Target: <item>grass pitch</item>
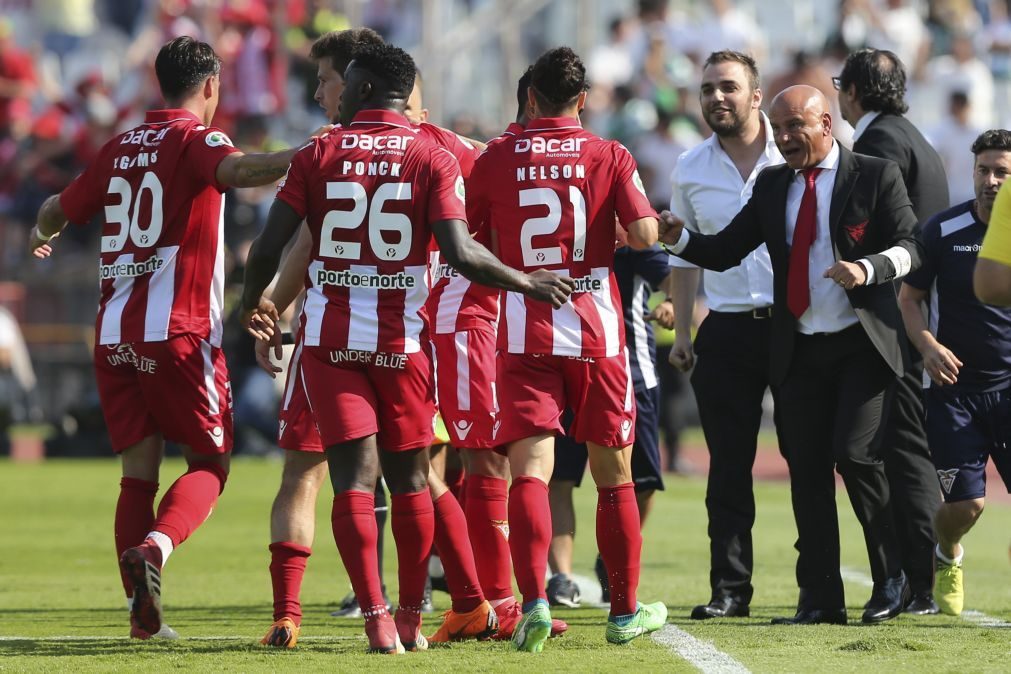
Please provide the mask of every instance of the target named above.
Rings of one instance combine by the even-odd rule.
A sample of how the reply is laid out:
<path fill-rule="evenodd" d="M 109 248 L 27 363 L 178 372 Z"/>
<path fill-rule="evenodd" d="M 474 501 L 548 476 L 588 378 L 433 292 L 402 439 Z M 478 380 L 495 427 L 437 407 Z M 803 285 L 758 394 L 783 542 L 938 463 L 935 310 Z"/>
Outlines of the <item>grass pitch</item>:
<path fill-rule="evenodd" d="M 602 639 L 606 609 L 592 607 L 554 612 L 572 626 L 564 637 L 551 640 L 539 656 L 513 653 L 507 643 L 464 643 L 392 659 L 365 655 L 366 642 L 358 620 L 330 618 L 329 613 L 349 586 L 329 532 L 330 491 L 325 487 L 318 508 L 318 534 L 303 587 L 304 617 L 300 646 L 290 653 L 268 650 L 257 643 L 271 622 L 271 591 L 268 570 L 268 514 L 281 472 L 279 462 L 236 459 L 225 493 L 211 519 L 172 556 L 162 576 L 166 619 L 184 638 L 176 642 L 139 642 L 127 640 L 128 620 L 115 563 L 111 526 L 119 476 L 118 464 L 110 459 L 0 465 L 0 670 L 21 672 L 214 670 L 250 672 L 295 670 L 510 671 L 696 671 L 696 666 L 676 652 L 645 637 L 625 647 L 608 646 Z M 966 607 L 986 615 L 967 618 L 903 616 L 882 626 L 864 627 L 856 622 L 870 591 L 858 578 L 868 573 L 861 534 L 843 493 L 839 499 L 844 561 L 856 580 L 847 584 L 850 626 L 774 627 L 768 623 L 773 616 L 792 614 L 796 602 L 794 532 L 787 485 L 767 482 L 757 486 L 756 587 L 751 618 L 698 623 L 686 619 L 692 606 L 709 598 L 704 478 L 670 478 L 646 527 L 640 598 L 665 601 L 670 608 L 671 624 L 723 652 L 753 672 L 857 671 L 976 672 L 1011 670 L 1011 566 L 1008 562 L 1011 506 L 991 504 L 966 542 Z M 587 486 L 577 492 L 576 572 L 591 577 L 595 552 L 593 516 L 595 490 Z M 387 529 L 386 580 L 395 597 L 396 578 L 391 537 Z M 165 487 L 183 470 L 180 461 L 166 461 L 162 474 Z M 684 651 L 704 671 L 718 671 L 717 663 L 704 661 L 689 645 Z M 438 614 L 426 618 L 426 634 L 436 630 Z M 436 592 L 437 609 L 448 608 L 448 597 Z"/>

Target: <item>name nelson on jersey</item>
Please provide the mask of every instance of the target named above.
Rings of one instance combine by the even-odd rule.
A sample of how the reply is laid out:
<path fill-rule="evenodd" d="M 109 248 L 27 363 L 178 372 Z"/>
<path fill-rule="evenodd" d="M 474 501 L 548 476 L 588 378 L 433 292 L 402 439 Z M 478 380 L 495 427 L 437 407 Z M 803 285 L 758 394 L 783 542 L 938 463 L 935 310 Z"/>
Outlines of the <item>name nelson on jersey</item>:
<path fill-rule="evenodd" d="M 579 157 L 586 138 L 571 138 L 559 139 L 539 137 L 535 136 L 531 138 L 522 138 L 516 141 L 514 148 L 514 153 L 524 153 L 529 152 L 535 155 L 544 155 L 548 157 Z M 585 166 L 581 164 L 541 164 L 517 167 L 516 172 L 516 181 L 583 178 L 586 176 Z"/>

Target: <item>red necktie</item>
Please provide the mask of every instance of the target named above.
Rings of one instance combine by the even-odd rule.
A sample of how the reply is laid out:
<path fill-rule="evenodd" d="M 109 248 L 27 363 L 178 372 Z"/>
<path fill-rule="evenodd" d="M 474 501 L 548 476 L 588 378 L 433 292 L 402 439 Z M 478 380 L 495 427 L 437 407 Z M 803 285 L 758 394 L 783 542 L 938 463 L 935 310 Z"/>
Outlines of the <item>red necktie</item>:
<path fill-rule="evenodd" d="M 815 181 L 822 168 L 809 168 L 802 171 L 805 178 L 805 189 L 800 206 L 793 237 L 787 283 L 787 306 L 798 320 L 810 305 L 809 274 L 809 256 L 811 245 L 815 239 L 817 226 L 817 200 Z"/>

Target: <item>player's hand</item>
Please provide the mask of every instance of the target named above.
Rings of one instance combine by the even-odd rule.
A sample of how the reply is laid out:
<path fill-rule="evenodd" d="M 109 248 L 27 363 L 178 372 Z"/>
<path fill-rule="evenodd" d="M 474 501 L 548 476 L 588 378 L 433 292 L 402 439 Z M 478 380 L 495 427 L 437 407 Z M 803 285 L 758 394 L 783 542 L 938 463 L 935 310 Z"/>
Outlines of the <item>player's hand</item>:
<path fill-rule="evenodd" d="M 669 355 L 669 363 L 681 372 L 686 372 L 694 366 L 695 359 L 692 342 L 690 335 L 685 335 L 677 334 L 673 345 Z"/>
<path fill-rule="evenodd" d="M 659 326 L 669 330 L 673 329 L 675 317 L 673 304 L 670 299 L 666 299 L 655 307 L 650 313 L 646 315 L 646 320 L 651 321 L 655 321 Z"/>
<path fill-rule="evenodd" d="M 823 277 L 831 279 L 841 287 L 846 290 L 850 290 L 854 288 L 865 284 L 867 277 L 865 269 L 862 264 L 850 262 L 840 261 L 834 264 L 823 272 Z"/>
<path fill-rule="evenodd" d="M 933 346 L 924 353 L 924 367 L 933 382 L 940 386 L 956 384 L 959 369 L 963 364 L 947 347 L 935 342 Z"/>
<path fill-rule="evenodd" d="M 256 308 L 242 312 L 241 323 L 251 335 L 260 340 L 269 342 L 276 331 L 279 335 L 279 316 L 275 306 L 270 300 L 261 297 Z"/>
<path fill-rule="evenodd" d="M 283 358 L 282 339 L 280 331 L 274 331 L 269 341 L 256 340 L 254 346 L 255 357 L 257 365 L 273 378 L 276 378 L 276 374 L 281 372 L 283 369 L 275 365 L 270 356 L 271 351 L 273 351 L 274 360 L 279 361 Z"/>
<path fill-rule="evenodd" d="M 550 271 L 542 269 L 529 273 L 530 286 L 525 294 L 533 299 L 551 303 L 557 309 L 564 305 L 574 288 L 574 280 L 567 276 L 562 276 Z"/>
<path fill-rule="evenodd" d="M 47 241 L 40 238 L 37 225 L 31 229 L 29 238 L 30 242 L 29 247 L 33 256 L 39 259 L 44 259 L 48 257 L 52 254 L 52 240 L 59 236 L 59 232 L 55 234 Z"/>
<path fill-rule="evenodd" d="M 660 213 L 658 221 L 658 229 L 659 241 L 668 245 L 673 245 L 677 243 L 681 236 L 684 226 L 684 221 L 669 211 L 665 210 Z"/>
<path fill-rule="evenodd" d="M 332 124 L 328 124 L 322 126 L 317 129 L 310 135 L 310 139 L 320 138 L 330 133 L 336 126 Z"/>

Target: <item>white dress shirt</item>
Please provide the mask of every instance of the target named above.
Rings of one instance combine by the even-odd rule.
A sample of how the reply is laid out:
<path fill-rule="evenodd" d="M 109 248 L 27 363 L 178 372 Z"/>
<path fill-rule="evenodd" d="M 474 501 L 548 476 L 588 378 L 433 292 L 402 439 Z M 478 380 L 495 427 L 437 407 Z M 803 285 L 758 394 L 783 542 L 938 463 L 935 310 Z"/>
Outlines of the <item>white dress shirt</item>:
<path fill-rule="evenodd" d="M 881 113 L 880 111 L 870 111 L 864 113 L 855 125 L 852 139 L 855 143 L 869 126 Z"/>
<path fill-rule="evenodd" d="M 831 151 L 817 166 L 822 169 L 815 182 L 817 204 L 816 233 L 809 252 L 809 274 L 810 306 L 798 320 L 797 330 L 805 334 L 837 332 L 857 323 L 858 319 L 843 288 L 832 279 L 823 277 L 824 271 L 833 265 L 836 261 L 829 221 L 833 189 L 837 175 L 840 153 L 838 144 L 834 141 Z M 786 238 L 788 245 L 792 243 L 806 181 L 802 171 L 798 170 L 788 188 L 786 203 Z"/>
<path fill-rule="evenodd" d="M 721 146 L 716 134 L 682 155 L 671 175 L 672 188 L 671 211 L 683 220 L 689 230 L 710 235 L 722 231 L 750 199 L 756 178 L 762 169 L 785 162 L 775 144 L 769 120 L 764 113 L 760 113 L 767 145 L 747 180 L 743 179 L 733 161 Z M 740 265 L 722 272 L 704 270 L 704 289 L 710 310 L 726 312 L 742 312 L 773 305 L 773 271 L 766 244 L 762 245 L 743 259 Z M 696 268 L 690 262 L 672 256 L 670 265 L 685 268 Z"/>

